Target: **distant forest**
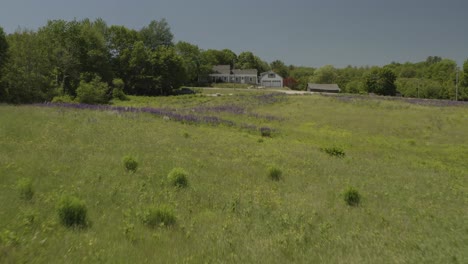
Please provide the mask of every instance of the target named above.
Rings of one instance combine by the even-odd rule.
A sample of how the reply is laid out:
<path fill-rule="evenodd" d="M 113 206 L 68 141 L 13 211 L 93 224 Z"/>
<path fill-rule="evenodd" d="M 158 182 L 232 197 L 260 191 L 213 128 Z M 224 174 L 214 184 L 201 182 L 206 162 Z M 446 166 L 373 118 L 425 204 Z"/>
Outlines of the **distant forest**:
<path fill-rule="evenodd" d="M 400 96 L 441 99 L 456 99 L 457 71 L 458 73 L 458 100 L 468 100 L 468 59 L 464 61 L 463 69 L 458 69 L 455 60 L 430 55 L 425 61 L 415 63 L 409 62 L 402 63 L 394 62 L 382 67 L 362 67 L 350 66 L 343 68 L 336 68 L 330 65 L 317 68 L 288 65 L 278 59 L 269 64 L 251 52 L 247 51 L 237 54 L 228 49 L 218 50 L 204 50 L 193 44 L 182 41 L 174 44 L 173 35 L 169 25 L 165 19 L 155 20 L 139 30 L 130 29 L 123 26 L 109 25 L 102 19 L 94 20 L 85 19 L 80 21 L 52 20 L 36 31 L 21 28 L 12 34 L 6 34 L 0 26 L 0 101 L 11 103 L 29 103 L 49 101 L 77 101 L 87 103 L 107 103 L 113 96 L 123 99 L 125 94 L 154 96 L 173 94 L 175 90 L 183 86 L 200 86 L 199 80 L 204 80 L 211 71 L 213 65 L 227 64 L 240 69 L 254 68 L 261 72 L 272 70 L 285 78 L 285 85 L 294 90 L 305 90 L 308 83 L 337 83 L 344 93 L 375 93 L 385 95 L 402 94 Z"/>

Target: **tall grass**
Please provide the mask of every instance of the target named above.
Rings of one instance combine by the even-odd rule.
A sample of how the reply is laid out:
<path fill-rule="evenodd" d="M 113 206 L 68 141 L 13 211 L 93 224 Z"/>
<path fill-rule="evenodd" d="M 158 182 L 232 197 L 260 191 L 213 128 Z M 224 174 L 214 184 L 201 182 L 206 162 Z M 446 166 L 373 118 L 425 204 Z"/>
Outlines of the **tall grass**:
<path fill-rule="evenodd" d="M 277 119 L 257 118 L 246 115 L 212 111 L 208 114 L 232 120 L 237 124 L 250 124 L 258 128 L 269 127 L 276 129 L 274 137 L 264 137 L 260 145 L 258 130 L 251 131 L 235 126 L 212 126 L 204 124 L 186 124 L 143 113 L 0 105 L 0 263 L 32 262 L 45 263 L 149 262 L 182 263 L 228 262 L 233 263 L 433 263 L 466 262 L 466 207 L 468 166 L 466 162 L 468 140 L 467 107 L 440 107 L 413 105 L 395 101 L 382 101 L 378 104 L 359 101 L 344 101 L 318 96 L 290 97 L 284 101 L 259 104 L 255 93 L 243 95 L 213 97 L 191 96 L 149 98 L 130 97 L 130 101 L 115 101 L 116 106 L 157 107 L 190 111 L 190 107 L 205 106 L 240 105 L 248 112 L 281 117 Z M 57 205 L 64 194 L 72 194 L 86 202 L 86 218 L 93 223 L 86 229 L 70 229 L 63 226 L 57 215 Z M 168 172 L 177 166 L 189 172 L 190 187 L 181 191 L 168 184 Z M 18 179 L 31 178 L 34 194 L 31 203 L 18 198 Z M 343 201 L 342 191 L 349 186 L 358 186 L 363 199 L 356 208 Z M 269 163 L 279 165 L 286 179 L 278 184 L 267 180 Z M 134 174 L 126 173 L 121 159 L 129 153 L 138 157 L 138 171 Z M 322 152 L 321 147 L 339 146 L 346 151 L 346 158 L 332 158 Z M 161 203 L 171 209 L 162 213 L 156 210 Z M 172 228 L 148 228 L 151 222 L 156 227 L 164 225 Z M 190 137 L 181 136 L 186 130 Z"/>

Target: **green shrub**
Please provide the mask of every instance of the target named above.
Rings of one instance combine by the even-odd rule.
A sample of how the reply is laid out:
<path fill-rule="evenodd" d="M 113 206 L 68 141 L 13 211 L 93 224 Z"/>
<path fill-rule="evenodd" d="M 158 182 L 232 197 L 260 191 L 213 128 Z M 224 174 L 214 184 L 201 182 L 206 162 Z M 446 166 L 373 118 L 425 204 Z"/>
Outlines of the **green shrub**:
<path fill-rule="evenodd" d="M 89 82 L 85 82 L 83 79 L 80 83 L 76 91 L 77 97 L 76 95 L 76 99 L 79 103 L 92 104 L 105 104 L 109 102 L 109 98 L 107 94 L 109 88 L 107 84 L 102 82 L 99 77 L 96 77 Z"/>
<path fill-rule="evenodd" d="M 269 176 L 271 180 L 278 181 L 282 178 L 282 171 L 278 168 L 273 166 L 268 169 L 268 176 Z"/>
<path fill-rule="evenodd" d="M 176 222 L 176 218 L 172 209 L 166 206 L 158 206 L 160 207 L 148 208 L 148 209 L 144 211 L 142 219 L 143 223 L 151 227 L 164 226 L 171 226 L 175 224 Z"/>
<path fill-rule="evenodd" d="M 349 187 L 344 193 L 344 199 L 346 203 L 350 206 L 358 206 L 360 202 L 361 198 L 361 196 L 357 190 L 352 187 Z"/>
<path fill-rule="evenodd" d="M 123 162 L 126 169 L 128 171 L 136 172 L 138 166 L 138 162 L 132 157 L 130 156 L 126 156 L 123 158 Z"/>
<path fill-rule="evenodd" d="M 69 95 L 63 95 L 61 96 L 57 96 L 53 97 L 52 102 L 55 103 L 73 103 L 74 101 L 73 97 Z"/>
<path fill-rule="evenodd" d="M 123 101 L 127 101 L 129 100 L 127 96 L 124 92 L 124 91 L 118 88 L 114 88 L 112 91 L 112 96 L 115 100 L 116 99 Z"/>
<path fill-rule="evenodd" d="M 345 153 L 343 149 L 336 147 L 333 147 L 329 148 L 322 148 L 321 150 L 323 151 L 329 155 L 335 157 L 340 157 L 340 158 L 345 156 Z"/>
<path fill-rule="evenodd" d="M 188 174 L 184 169 L 180 168 L 174 168 L 168 175 L 168 179 L 170 183 L 174 186 L 181 188 L 187 187 L 188 185 L 188 180 L 187 178 Z"/>
<path fill-rule="evenodd" d="M 112 83 L 114 88 L 112 91 L 112 96 L 114 99 L 118 99 L 122 101 L 124 101 L 129 100 L 127 96 L 124 92 L 124 84 L 123 80 L 119 79 L 114 79 Z"/>
<path fill-rule="evenodd" d="M 81 200 L 73 196 L 63 196 L 59 202 L 58 207 L 58 212 L 59 218 L 62 224 L 68 227 L 75 226 L 86 226 L 87 222 L 87 211 L 85 203 Z"/>
<path fill-rule="evenodd" d="M 260 129 L 260 133 L 262 137 L 271 137 L 272 131 L 272 129 L 268 127 L 261 127 Z"/>
<path fill-rule="evenodd" d="M 32 199 L 34 194 L 33 188 L 32 185 L 32 180 L 27 178 L 23 178 L 17 181 L 17 188 L 19 192 L 21 199 L 28 200 L 28 201 Z"/>

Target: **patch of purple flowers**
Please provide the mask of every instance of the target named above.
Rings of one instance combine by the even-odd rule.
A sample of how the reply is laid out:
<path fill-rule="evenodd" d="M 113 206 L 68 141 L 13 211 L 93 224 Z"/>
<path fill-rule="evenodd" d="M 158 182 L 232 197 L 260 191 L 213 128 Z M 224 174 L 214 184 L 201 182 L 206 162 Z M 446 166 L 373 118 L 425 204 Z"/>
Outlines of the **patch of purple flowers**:
<path fill-rule="evenodd" d="M 229 120 L 225 120 L 215 116 L 199 116 L 192 114 L 188 114 L 178 113 L 175 109 L 156 108 L 152 108 L 146 107 L 142 108 L 130 107 L 119 106 L 99 105 L 79 104 L 65 103 L 46 103 L 44 104 L 39 104 L 36 106 L 53 107 L 59 107 L 66 108 L 95 110 L 104 111 L 114 111 L 120 113 L 147 113 L 155 115 L 169 118 L 171 120 L 178 121 L 183 123 L 194 124 L 202 123 L 212 125 L 214 126 L 219 125 L 235 126 L 234 122 Z"/>
<path fill-rule="evenodd" d="M 269 121 L 282 120 L 282 118 L 271 115 L 263 115 L 256 113 L 249 113 L 248 116 L 253 117 L 259 119 L 265 119 Z"/>
<path fill-rule="evenodd" d="M 256 126 L 252 124 L 241 124 L 241 128 L 246 130 L 253 131 L 257 131 L 257 126 Z"/>
<path fill-rule="evenodd" d="M 245 107 L 243 107 L 238 105 L 229 105 L 207 106 L 199 106 L 188 109 L 192 112 L 199 113 L 206 113 L 210 112 L 219 113 L 226 113 L 238 115 L 245 115 L 259 119 L 264 119 L 269 121 L 282 120 L 281 118 L 271 115 L 264 115 L 256 113 L 248 112 Z"/>
<path fill-rule="evenodd" d="M 223 112 L 235 114 L 244 114 L 245 112 L 245 108 L 240 106 L 234 105 L 221 105 L 217 106 L 200 106 L 192 108 L 191 107 L 191 111 L 200 113 L 213 112 Z"/>

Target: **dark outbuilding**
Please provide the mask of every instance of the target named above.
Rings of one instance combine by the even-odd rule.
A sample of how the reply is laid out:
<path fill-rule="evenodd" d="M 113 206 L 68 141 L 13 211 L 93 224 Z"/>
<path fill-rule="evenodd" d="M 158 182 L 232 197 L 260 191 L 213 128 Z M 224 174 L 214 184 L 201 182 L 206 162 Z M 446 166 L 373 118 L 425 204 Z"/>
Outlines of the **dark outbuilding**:
<path fill-rule="evenodd" d="M 307 90 L 307 91 L 314 92 L 333 93 L 339 93 L 341 89 L 339 88 L 337 84 L 320 84 L 308 83 Z"/>

